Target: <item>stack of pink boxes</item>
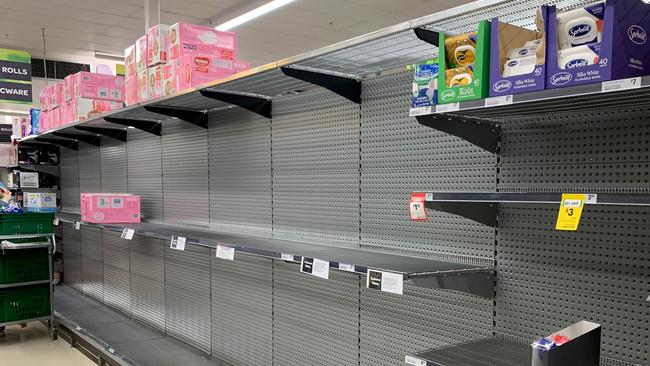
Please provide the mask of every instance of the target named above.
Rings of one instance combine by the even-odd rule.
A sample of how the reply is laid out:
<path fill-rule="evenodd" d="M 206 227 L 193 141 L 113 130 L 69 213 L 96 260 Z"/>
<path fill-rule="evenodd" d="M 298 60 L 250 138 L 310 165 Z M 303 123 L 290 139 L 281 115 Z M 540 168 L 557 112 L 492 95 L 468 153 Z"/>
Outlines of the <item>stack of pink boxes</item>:
<path fill-rule="evenodd" d="M 121 108 L 125 97 L 124 78 L 120 76 L 106 75 L 83 71 L 66 77 L 64 81 L 57 83 L 53 86 L 47 86 L 42 89 L 40 96 L 41 105 L 40 126 L 39 130 L 43 132 L 63 126 L 70 123 L 91 118 L 107 112 Z"/>
<path fill-rule="evenodd" d="M 80 198 L 80 204 L 81 220 L 85 222 L 98 223 L 138 223 L 141 221 L 140 208 L 140 196 L 121 193 L 81 193 Z"/>
<path fill-rule="evenodd" d="M 132 46 L 125 50 L 126 82 L 127 105 L 171 94 L 201 84 L 221 79 L 250 68 L 250 64 L 237 60 L 236 33 L 216 31 L 213 27 L 181 23 L 177 23 L 171 26 L 159 25 L 153 27 Z"/>

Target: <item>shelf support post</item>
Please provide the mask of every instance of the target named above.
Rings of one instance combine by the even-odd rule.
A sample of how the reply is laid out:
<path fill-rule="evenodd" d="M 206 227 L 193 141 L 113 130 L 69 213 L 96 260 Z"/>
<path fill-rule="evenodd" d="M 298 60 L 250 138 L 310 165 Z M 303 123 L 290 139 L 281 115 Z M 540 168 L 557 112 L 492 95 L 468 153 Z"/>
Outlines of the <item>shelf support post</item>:
<path fill-rule="evenodd" d="M 495 275 L 493 271 L 487 271 L 481 272 L 475 272 L 467 273 L 459 272 L 446 275 L 435 275 L 411 276 L 410 281 L 416 286 L 435 289 L 442 289 L 453 290 L 471 294 L 487 298 L 494 298 L 494 293 Z"/>
<path fill-rule="evenodd" d="M 419 39 L 425 42 L 433 45 L 437 47 L 439 47 L 439 32 L 423 28 L 415 28 L 413 30 L 418 39 Z"/>
<path fill-rule="evenodd" d="M 208 115 L 207 111 L 194 109 L 159 105 L 149 105 L 142 107 L 147 111 L 159 114 L 170 117 L 174 117 L 203 128 L 207 128 L 208 120 Z"/>
<path fill-rule="evenodd" d="M 73 133 L 61 132 L 58 131 L 51 133 L 55 136 L 76 140 L 92 145 L 96 146 L 100 146 L 100 137 L 96 135 L 86 134 L 77 134 Z"/>
<path fill-rule="evenodd" d="M 43 137 L 36 137 L 35 139 L 42 142 L 56 145 L 74 150 L 78 150 L 78 142 L 77 140 L 67 139 L 61 138 L 63 139 L 55 139 Z"/>
<path fill-rule="evenodd" d="M 97 134 L 112 138 L 122 142 L 127 142 L 127 134 L 125 130 L 113 128 L 108 128 L 85 126 L 73 126 L 78 130 Z"/>
<path fill-rule="evenodd" d="M 500 124 L 486 120 L 446 113 L 442 114 L 435 113 L 433 114 L 418 116 L 416 118 L 419 123 L 423 125 L 461 138 L 487 151 L 494 153 L 498 152 L 501 129 Z"/>
<path fill-rule="evenodd" d="M 156 135 L 161 137 L 161 122 L 153 120 L 147 120 L 133 119 L 114 117 L 104 117 L 103 119 L 107 122 L 120 125 L 129 127 L 133 127 L 142 131 Z"/>
<path fill-rule="evenodd" d="M 201 95 L 205 97 L 217 100 L 244 108 L 266 118 L 271 118 L 272 114 L 272 100 L 268 97 L 250 94 L 233 92 L 221 90 L 204 89 L 200 91 Z"/>
<path fill-rule="evenodd" d="M 426 208 L 458 215 L 482 224 L 493 227 L 496 227 L 497 223 L 497 214 L 498 212 L 496 203 L 478 202 L 451 202 L 445 201 L 441 202 L 437 201 L 426 201 L 425 204 Z"/>

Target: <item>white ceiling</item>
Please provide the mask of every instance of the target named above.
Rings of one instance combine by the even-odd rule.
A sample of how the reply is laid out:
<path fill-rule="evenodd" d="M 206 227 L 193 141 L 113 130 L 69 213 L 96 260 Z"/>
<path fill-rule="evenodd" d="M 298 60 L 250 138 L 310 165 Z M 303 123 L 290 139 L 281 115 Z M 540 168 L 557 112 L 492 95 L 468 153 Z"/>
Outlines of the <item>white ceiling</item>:
<path fill-rule="evenodd" d="M 239 58 L 258 65 L 312 50 L 401 22 L 467 3 L 472 0 L 297 0 L 289 5 L 234 29 L 238 34 Z M 70 60 L 89 57 L 97 51 L 113 54 L 122 54 L 123 50 L 144 32 L 144 0 L 0 0 L 0 47 L 25 50 L 35 57 L 43 57 L 42 29 L 45 27 L 47 58 Z M 160 0 L 161 23 L 172 24 L 178 21 L 217 25 L 264 3 L 269 0 Z"/>

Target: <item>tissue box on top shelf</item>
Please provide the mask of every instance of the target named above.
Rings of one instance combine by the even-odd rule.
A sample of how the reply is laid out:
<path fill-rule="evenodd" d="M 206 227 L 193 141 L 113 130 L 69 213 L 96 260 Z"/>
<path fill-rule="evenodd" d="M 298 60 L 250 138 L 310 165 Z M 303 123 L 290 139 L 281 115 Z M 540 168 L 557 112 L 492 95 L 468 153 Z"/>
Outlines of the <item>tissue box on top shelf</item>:
<path fill-rule="evenodd" d="M 58 82 L 52 86 L 49 100 L 49 103 L 50 109 L 53 109 L 60 106 L 62 103 L 63 99 L 64 83 L 62 82 Z"/>
<path fill-rule="evenodd" d="M 23 192 L 23 206 L 26 211 L 33 212 L 57 212 L 57 206 L 56 193 L 32 192 Z"/>
<path fill-rule="evenodd" d="M 140 196 L 127 194 L 115 193 L 81 193 L 81 220 L 85 222 L 98 223 L 139 223 L 141 219 L 140 214 Z"/>
<path fill-rule="evenodd" d="M 127 106 L 135 104 L 138 102 L 138 90 L 137 77 L 125 77 L 125 102 Z"/>
<path fill-rule="evenodd" d="M 147 32 L 147 66 L 154 66 L 167 61 L 167 44 L 166 42 L 168 25 L 159 24 L 150 28 Z"/>
<path fill-rule="evenodd" d="M 179 59 L 173 60 L 167 63 L 164 68 L 164 91 L 166 95 L 202 84 L 225 78 L 233 74 L 232 68 L 226 67 L 222 67 L 223 63 L 219 57 L 211 55 L 187 54 Z"/>
<path fill-rule="evenodd" d="M 75 97 L 74 86 L 74 75 L 69 75 L 64 78 L 64 94 L 63 101 L 65 102 L 70 100 L 74 98 Z"/>
<path fill-rule="evenodd" d="M 52 93 L 52 87 L 50 86 L 44 86 L 41 90 L 39 97 L 42 111 L 47 111 L 51 109 L 51 98 L 50 94 Z"/>
<path fill-rule="evenodd" d="M 147 37 L 148 36 L 144 35 L 136 40 L 135 47 L 135 55 L 136 73 L 146 70 L 147 66 Z"/>
<path fill-rule="evenodd" d="M 444 52 L 439 52 L 438 95 L 438 104 L 443 104 L 484 98 L 488 96 L 489 82 L 490 34 L 490 21 L 480 21 L 477 33 L 454 36 L 447 36 L 441 32 L 439 36 L 439 44 L 445 47 Z"/>
<path fill-rule="evenodd" d="M 137 73 L 136 62 L 136 45 L 131 45 L 124 50 L 125 75 L 126 78 L 132 77 L 136 77 Z"/>
<path fill-rule="evenodd" d="M 542 7 L 537 10 L 536 21 L 537 31 L 527 29 L 498 21 L 498 18 L 494 18 L 491 23 L 490 68 L 490 96 L 496 96 L 520 93 L 541 90 L 545 89 L 546 75 L 546 22 L 548 7 Z"/>
<path fill-rule="evenodd" d="M 414 76 L 412 86 L 412 100 L 410 112 L 410 116 L 414 116 L 432 113 L 432 108 L 437 102 L 437 93 L 438 71 L 439 67 L 438 60 L 431 60 L 424 63 L 412 65 L 412 69 L 414 70 Z"/>
<path fill-rule="evenodd" d="M 148 72 L 148 83 L 149 81 L 148 90 L 148 99 L 154 99 L 160 97 L 164 95 L 163 84 L 163 63 L 155 66 L 149 67 Z"/>
<path fill-rule="evenodd" d="M 74 75 L 74 87 L 75 97 L 80 98 L 99 99 L 117 101 L 124 101 L 124 77 L 120 76 L 106 75 L 82 71 Z"/>
<path fill-rule="evenodd" d="M 148 100 L 149 96 L 148 85 L 149 85 L 148 74 L 148 69 L 138 72 L 136 81 L 137 87 L 137 102 L 142 102 Z"/>
<path fill-rule="evenodd" d="M 598 3 L 566 12 L 560 12 L 554 7 L 549 7 L 548 20 L 547 80 L 546 87 L 553 88 L 635 77 L 650 74 L 650 48 L 647 43 L 647 32 L 650 28 L 650 5 L 642 1 L 609 0 L 605 3 Z"/>
<path fill-rule="evenodd" d="M 215 30 L 214 27 L 197 25 L 185 23 L 176 23 L 167 29 L 168 60 L 172 60 L 177 59 L 187 54 L 195 53 L 212 55 L 219 54 L 223 57 L 227 55 L 232 62 L 236 59 L 236 34 L 233 32 L 224 32 Z"/>
<path fill-rule="evenodd" d="M 63 82 L 58 82 L 56 85 L 56 106 L 62 106 L 65 100 L 65 83 Z"/>
<path fill-rule="evenodd" d="M 105 113 L 122 108 L 122 103 L 113 101 L 102 100 L 83 98 L 76 98 L 70 102 L 70 104 L 66 106 L 69 121 L 71 122 L 84 120 L 94 118 L 104 113 Z"/>
<path fill-rule="evenodd" d="M 251 64 L 248 62 L 237 60 L 236 59 L 233 63 L 233 71 L 235 74 L 240 72 L 245 71 L 251 68 Z"/>
<path fill-rule="evenodd" d="M 50 111 L 50 121 L 49 128 L 52 129 L 59 127 L 60 123 L 60 108 L 66 108 L 64 107 L 56 107 Z"/>

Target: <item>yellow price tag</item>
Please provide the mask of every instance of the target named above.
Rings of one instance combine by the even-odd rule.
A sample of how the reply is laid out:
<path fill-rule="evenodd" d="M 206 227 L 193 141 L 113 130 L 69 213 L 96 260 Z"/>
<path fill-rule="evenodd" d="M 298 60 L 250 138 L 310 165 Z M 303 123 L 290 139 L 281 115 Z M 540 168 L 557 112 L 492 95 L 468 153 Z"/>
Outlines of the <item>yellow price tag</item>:
<path fill-rule="evenodd" d="M 578 227 L 586 196 L 585 194 L 562 194 L 562 200 L 556 224 L 556 230 L 571 231 L 576 231 Z"/>

